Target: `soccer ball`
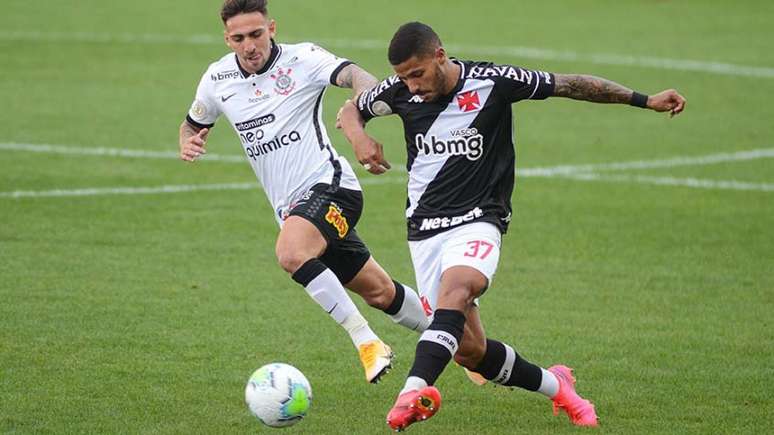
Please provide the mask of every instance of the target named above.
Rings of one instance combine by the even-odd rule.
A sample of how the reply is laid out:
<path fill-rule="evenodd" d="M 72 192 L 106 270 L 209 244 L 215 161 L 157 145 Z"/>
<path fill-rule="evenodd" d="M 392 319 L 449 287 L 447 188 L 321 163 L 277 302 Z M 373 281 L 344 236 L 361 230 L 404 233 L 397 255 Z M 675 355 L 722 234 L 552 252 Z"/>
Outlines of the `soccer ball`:
<path fill-rule="evenodd" d="M 249 379 L 245 389 L 245 400 L 250 411 L 264 424 L 271 427 L 285 427 L 295 424 L 305 416 L 311 406 L 312 398 L 311 386 L 305 376 L 297 369 L 290 365 L 282 363 L 272 363 L 264 366 L 255 371 Z"/>

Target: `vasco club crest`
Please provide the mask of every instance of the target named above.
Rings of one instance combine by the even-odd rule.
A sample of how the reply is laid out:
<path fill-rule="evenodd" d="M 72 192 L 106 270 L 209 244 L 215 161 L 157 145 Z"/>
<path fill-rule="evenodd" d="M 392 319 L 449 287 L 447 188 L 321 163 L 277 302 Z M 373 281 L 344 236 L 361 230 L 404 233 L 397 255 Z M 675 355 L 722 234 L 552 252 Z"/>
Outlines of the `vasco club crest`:
<path fill-rule="evenodd" d="M 294 89 L 296 84 L 294 79 L 289 75 L 292 73 L 292 69 L 288 68 L 286 71 L 279 67 L 277 73 L 271 75 L 271 78 L 275 79 L 275 85 L 274 90 L 277 94 L 282 95 L 289 95 Z"/>

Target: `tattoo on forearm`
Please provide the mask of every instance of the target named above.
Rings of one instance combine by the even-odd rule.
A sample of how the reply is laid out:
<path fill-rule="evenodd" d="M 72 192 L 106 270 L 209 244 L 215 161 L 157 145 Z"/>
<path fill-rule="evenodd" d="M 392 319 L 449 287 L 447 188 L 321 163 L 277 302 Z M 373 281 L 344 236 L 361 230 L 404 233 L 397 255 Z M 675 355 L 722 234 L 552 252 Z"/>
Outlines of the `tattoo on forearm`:
<path fill-rule="evenodd" d="M 584 75 L 556 74 L 554 95 L 557 96 L 600 103 L 615 103 L 628 104 L 631 100 L 633 91 L 615 82 L 594 76 Z"/>
<path fill-rule="evenodd" d="M 186 121 L 183 121 L 180 128 L 180 141 L 181 143 L 185 141 L 189 138 L 196 135 L 199 130 Z"/>
<path fill-rule="evenodd" d="M 377 79 L 369 73 L 356 65 L 352 64 L 344 68 L 339 74 L 336 81 L 338 86 L 340 87 L 353 89 L 355 94 L 358 94 L 363 91 L 371 88 L 377 85 L 378 83 Z"/>

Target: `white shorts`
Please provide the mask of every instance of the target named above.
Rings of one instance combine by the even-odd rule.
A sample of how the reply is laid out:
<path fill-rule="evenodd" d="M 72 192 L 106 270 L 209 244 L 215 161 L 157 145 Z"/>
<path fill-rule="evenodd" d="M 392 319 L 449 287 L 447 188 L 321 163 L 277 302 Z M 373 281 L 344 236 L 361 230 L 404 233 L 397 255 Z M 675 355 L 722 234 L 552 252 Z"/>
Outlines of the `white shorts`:
<path fill-rule="evenodd" d="M 416 282 L 421 301 L 428 316 L 432 316 L 437 306 L 438 294 L 442 275 L 445 270 L 455 266 L 469 266 L 479 271 L 486 276 L 490 286 L 496 271 L 499 259 L 501 242 L 501 233 L 495 225 L 484 222 L 478 222 L 465 225 L 439 234 L 428 239 L 417 241 L 409 241 L 409 246 L 416 277 Z"/>

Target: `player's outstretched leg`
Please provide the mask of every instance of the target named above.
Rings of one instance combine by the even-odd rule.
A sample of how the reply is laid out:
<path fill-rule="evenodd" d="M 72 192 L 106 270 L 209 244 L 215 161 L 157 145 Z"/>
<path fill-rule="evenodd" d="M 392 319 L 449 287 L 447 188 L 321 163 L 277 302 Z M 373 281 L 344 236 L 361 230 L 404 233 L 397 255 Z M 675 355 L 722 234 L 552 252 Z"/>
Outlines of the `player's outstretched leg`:
<path fill-rule="evenodd" d="M 579 396 L 574 389 L 575 380 L 570 369 L 560 365 L 554 366 L 546 370 L 531 363 L 520 356 L 512 347 L 495 340 L 487 339 L 486 351 L 483 358 L 474 371 L 494 383 L 510 387 L 518 387 L 543 394 L 553 401 L 555 414 L 560 409 L 565 411 L 573 424 L 581 426 L 597 426 L 597 416 L 593 404 Z"/>
<path fill-rule="evenodd" d="M 360 358 L 363 364 L 367 381 L 375 384 L 391 367 L 393 354 L 389 347 L 378 338 L 359 311 L 334 273 L 316 257 L 307 261 L 292 275 L 293 279 L 304 287 L 309 295 L 338 323 L 346 330 L 359 352 Z"/>
<path fill-rule="evenodd" d="M 376 261 L 373 257 L 370 257 L 356 274 L 353 279 L 345 284 L 347 288 L 358 294 L 371 306 L 381 310 L 391 317 L 394 322 L 416 332 L 422 332 L 430 325 L 427 315 L 416 291 L 405 285 L 392 279 Z"/>
<path fill-rule="evenodd" d="M 433 322 L 421 336 L 416 348 L 415 359 L 404 387 L 387 416 L 387 423 L 393 430 L 401 431 L 413 423 L 419 421 L 423 421 L 433 416 L 439 410 L 441 397 L 437 389 L 432 386 L 457 351 L 463 335 L 465 320 L 465 316 L 461 311 L 446 309 L 439 309 L 435 311 Z"/>

